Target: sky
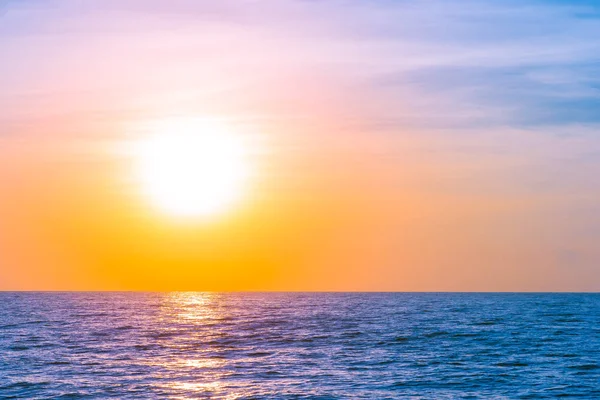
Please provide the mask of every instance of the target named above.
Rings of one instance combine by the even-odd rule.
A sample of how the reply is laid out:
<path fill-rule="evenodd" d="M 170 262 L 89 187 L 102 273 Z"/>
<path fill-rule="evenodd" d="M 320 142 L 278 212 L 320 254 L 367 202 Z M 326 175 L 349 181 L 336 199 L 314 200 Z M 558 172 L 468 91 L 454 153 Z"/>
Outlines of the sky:
<path fill-rule="evenodd" d="M 269 0 L 261 1 L 53 0 L 0 1 L 0 290 L 226 290 L 421 291 L 600 291 L 600 4 L 595 1 L 543 1 Z M 254 168 L 251 183 L 237 206 L 211 220 L 181 220 L 152 208 L 136 181 L 130 144 L 138 138 L 142 126 L 174 117 L 210 118 L 224 121 L 247 142 Z"/>

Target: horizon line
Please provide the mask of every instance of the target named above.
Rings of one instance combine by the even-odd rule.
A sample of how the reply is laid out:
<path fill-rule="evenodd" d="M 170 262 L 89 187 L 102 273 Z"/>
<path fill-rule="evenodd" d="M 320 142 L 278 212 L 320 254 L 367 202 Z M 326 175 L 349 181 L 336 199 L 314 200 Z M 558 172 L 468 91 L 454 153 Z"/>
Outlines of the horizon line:
<path fill-rule="evenodd" d="M 0 293 L 214 293 L 225 294 L 229 293 L 233 294 L 237 293 L 256 294 L 271 294 L 286 293 L 309 294 L 386 294 L 600 294 L 600 291 L 363 291 L 357 290 L 339 291 L 317 290 L 312 291 L 308 290 L 226 290 L 220 291 L 216 290 L 0 290 Z"/>

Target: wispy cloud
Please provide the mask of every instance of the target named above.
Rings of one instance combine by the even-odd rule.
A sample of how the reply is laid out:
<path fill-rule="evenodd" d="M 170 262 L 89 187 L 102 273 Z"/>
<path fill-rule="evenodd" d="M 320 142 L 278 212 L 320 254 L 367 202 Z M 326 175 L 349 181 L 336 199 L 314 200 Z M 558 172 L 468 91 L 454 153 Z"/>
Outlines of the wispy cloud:
<path fill-rule="evenodd" d="M 234 90 L 281 79 L 291 79 L 296 74 L 336 77 L 336 82 L 347 96 L 364 97 L 373 126 L 397 119 L 399 124 L 444 126 L 519 125 L 597 124 L 599 117 L 595 111 L 600 104 L 598 69 L 600 57 L 600 6 L 591 1 L 513 1 L 486 3 L 475 1 L 450 2 L 433 0 L 420 2 L 390 1 L 274 1 L 258 2 L 180 0 L 166 3 L 155 1 L 70 1 L 10 3 L 0 25 L 0 33 L 4 38 L 0 50 L 11 63 L 3 65 L 1 83 L 6 89 L 0 99 L 1 104 L 13 102 L 14 96 L 33 91 L 89 90 L 116 82 L 126 69 L 123 63 L 136 62 L 145 66 L 125 86 L 145 85 L 144 76 L 156 81 L 158 69 L 167 70 L 169 61 L 184 62 L 192 69 L 207 64 L 237 64 L 248 70 L 242 83 L 238 73 L 224 86 Z M 98 64 L 105 64 L 103 83 L 89 79 L 77 81 L 77 72 L 71 82 L 54 85 L 39 78 L 70 67 L 80 71 Z M 151 57 L 161 56 L 167 66 L 152 65 Z"/>

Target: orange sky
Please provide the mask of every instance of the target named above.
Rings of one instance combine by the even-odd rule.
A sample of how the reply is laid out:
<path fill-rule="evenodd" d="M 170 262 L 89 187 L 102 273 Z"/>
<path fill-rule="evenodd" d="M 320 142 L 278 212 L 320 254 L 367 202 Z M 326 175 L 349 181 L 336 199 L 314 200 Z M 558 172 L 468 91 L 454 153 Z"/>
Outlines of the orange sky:
<path fill-rule="evenodd" d="M 386 144 L 406 149 L 405 160 L 387 158 L 384 146 L 373 145 L 368 137 L 346 135 L 329 143 L 318 136 L 326 126 L 307 127 L 303 139 L 295 144 L 270 141 L 271 151 L 257 154 L 261 170 L 240 206 L 209 222 L 177 220 L 150 207 L 132 178 L 130 159 L 114 150 L 122 133 L 114 128 L 114 143 L 107 139 L 85 146 L 67 134 L 32 133 L 3 139 L 0 189 L 3 194 L 0 210 L 3 226 L 1 240 L 3 260 L 2 289 L 87 290 L 521 290 L 583 289 L 587 287 L 556 267 L 556 260 L 548 252 L 560 239 L 552 229 L 569 221 L 543 220 L 563 205 L 558 199 L 517 195 L 457 193 L 440 187 L 445 181 L 462 179 L 472 171 L 494 170 L 486 159 L 462 165 L 460 160 L 421 161 L 414 155 L 419 147 L 410 141 Z M 75 128 L 66 121 L 63 133 Z M 264 135 L 276 135 L 265 128 Z"/>
<path fill-rule="evenodd" d="M 594 126 L 575 120 L 568 125 L 530 125 L 506 118 L 507 106 L 469 105 L 457 92 L 426 89 L 427 84 L 389 83 L 394 75 L 424 71 L 438 65 L 466 68 L 461 57 L 438 53 L 440 59 L 433 59 L 427 43 L 381 41 L 353 36 L 342 23 L 317 17 L 316 5 L 273 6 L 265 23 L 255 13 L 215 16 L 178 14 L 140 4 L 127 11 L 108 1 L 105 7 L 14 7 L 5 14 L 0 49 L 9 61 L 1 66 L 0 123 L 0 290 L 286 290 L 451 291 L 592 291 L 600 289 L 598 237 L 600 230 L 598 189 L 592 184 L 598 163 L 577 161 L 598 147 Z M 238 134 L 249 138 L 256 173 L 238 205 L 210 221 L 191 219 L 184 221 L 152 208 L 134 177 L 132 155 L 123 150 L 136 134 L 134 126 L 169 116 L 221 118 Z M 384 15 L 347 10 L 350 26 L 375 27 Z M 306 30 L 292 15 L 313 26 Z"/>

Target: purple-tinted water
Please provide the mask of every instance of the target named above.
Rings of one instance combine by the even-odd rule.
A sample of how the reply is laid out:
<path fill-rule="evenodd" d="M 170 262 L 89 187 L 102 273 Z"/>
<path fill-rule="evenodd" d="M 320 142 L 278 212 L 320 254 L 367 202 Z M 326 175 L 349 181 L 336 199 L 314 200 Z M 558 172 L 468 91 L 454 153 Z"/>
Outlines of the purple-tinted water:
<path fill-rule="evenodd" d="M 600 399 L 600 294 L 363 294 L 272 293 L 268 294 L 172 293 L 0 293 L 0 398 L 221 398 L 225 399 L 366 398 L 370 399 L 399 398 L 447 399 L 462 398 L 554 398 L 562 396 Z"/>

